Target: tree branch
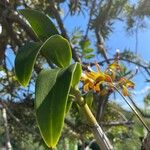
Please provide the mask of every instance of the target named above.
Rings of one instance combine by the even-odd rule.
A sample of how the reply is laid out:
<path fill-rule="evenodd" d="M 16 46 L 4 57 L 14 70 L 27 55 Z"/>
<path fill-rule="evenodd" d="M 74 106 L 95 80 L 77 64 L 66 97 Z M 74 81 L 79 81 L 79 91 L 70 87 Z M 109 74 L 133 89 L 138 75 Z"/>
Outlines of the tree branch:
<path fill-rule="evenodd" d="M 7 116 L 6 110 L 3 106 L 2 109 L 2 115 L 4 123 L 5 130 L 6 136 L 6 144 L 7 150 L 12 150 L 12 146 L 10 140 L 9 129 L 8 125 Z"/>
<path fill-rule="evenodd" d="M 89 17 L 90 15 L 89 20 L 87 26 L 87 28 L 85 34 L 84 39 L 87 39 L 88 33 L 90 28 L 90 24 L 92 19 L 92 14 L 93 16 L 95 6 L 96 4 L 96 0 L 92 0 L 91 4 L 92 2 L 91 6 L 90 11 Z"/>
<path fill-rule="evenodd" d="M 50 9 L 52 9 L 53 13 L 58 24 L 62 35 L 64 37 L 69 41 L 70 41 L 69 38 L 69 37 L 65 28 L 63 24 L 63 22 L 57 9 L 55 6 L 55 4 L 54 0 L 51 0 L 50 3 Z M 82 62 L 81 61 L 77 54 L 76 53 L 75 49 L 72 47 L 72 49 L 73 59 L 78 62 Z"/>
<path fill-rule="evenodd" d="M 150 69 L 148 68 L 149 67 L 142 64 L 139 63 L 141 62 L 137 62 L 126 58 L 120 57 L 117 59 L 120 60 L 131 63 L 143 68 L 147 73 L 150 77 L 150 70 L 149 72 Z M 102 66 L 104 65 L 105 62 L 106 64 L 106 60 L 104 60 L 97 63 Z M 114 58 L 109 58 L 108 61 L 113 61 L 116 59 Z M 94 63 L 90 63 L 91 66 L 94 66 L 96 64 Z M 90 64 L 88 64 L 84 62 L 83 65 L 88 65 Z M 85 67 L 86 66 L 84 66 L 84 67 Z"/>
<path fill-rule="evenodd" d="M 102 35 L 101 36 L 100 31 L 95 30 L 95 34 L 97 39 L 97 45 L 100 52 L 104 58 L 107 64 L 109 64 L 109 60 L 106 53 L 106 49 L 104 45 L 104 41 Z"/>
<path fill-rule="evenodd" d="M 109 126 L 121 126 L 130 125 L 134 124 L 134 121 L 117 121 L 113 122 L 101 122 L 100 125 Z"/>
<path fill-rule="evenodd" d="M 31 39 L 35 41 L 39 41 L 38 40 L 36 36 L 32 30 L 26 22 L 21 18 L 17 12 L 13 11 L 9 14 L 8 14 L 7 18 L 12 22 L 18 23 L 19 27 L 20 25 L 21 27 L 25 32 L 26 30 L 26 32 Z"/>

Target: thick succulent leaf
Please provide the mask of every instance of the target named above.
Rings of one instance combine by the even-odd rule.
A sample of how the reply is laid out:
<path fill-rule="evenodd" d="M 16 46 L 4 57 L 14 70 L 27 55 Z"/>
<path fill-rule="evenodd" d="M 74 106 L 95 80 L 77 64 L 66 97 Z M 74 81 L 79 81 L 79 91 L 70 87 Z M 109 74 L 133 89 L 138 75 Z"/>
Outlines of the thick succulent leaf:
<path fill-rule="evenodd" d="M 42 103 L 43 101 L 51 90 L 55 83 L 56 83 L 56 79 L 58 74 L 61 69 L 56 68 L 58 69 L 45 70 L 41 71 L 37 79 L 36 84 L 36 99 L 35 108 L 38 109 Z"/>
<path fill-rule="evenodd" d="M 30 79 L 33 67 L 37 56 L 39 51 L 39 49 L 41 45 L 40 43 L 28 43 L 26 44 L 22 47 L 20 49 L 17 54 L 15 61 L 15 71 L 17 79 L 20 83 L 21 85 L 26 86 L 28 83 Z"/>
<path fill-rule="evenodd" d="M 51 21 L 49 17 L 48 17 L 42 13 L 38 11 L 29 9 L 22 9 L 24 10 L 19 10 L 19 14 L 20 12 L 26 19 L 29 23 L 31 25 L 32 29 L 37 36 L 41 41 L 45 41 L 47 39 L 51 36 L 57 34 L 59 34 L 55 26 L 52 21 Z"/>
<path fill-rule="evenodd" d="M 81 65 L 78 63 L 76 63 L 76 66 L 73 74 L 71 86 L 73 88 L 77 88 L 78 85 L 81 77 L 82 69 Z M 72 95 L 69 95 L 66 108 L 66 115 L 68 113 L 72 105 L 72 103 L 74 99 Z"/>
<path fill-rule="evenodd" d="M 36 43 L 29 43 L 20 48 L 15 60 L 15 66 L 16 74 L 18 81 L 22 84 L 20 85 L 26 86 L 28 83 L 30 79 L 32 71 L 37 55 L 40 52 L 38 51 L 42 51 L 42 53 L 46 58 L 48 61 L 48 62 L 50 61 L 60 67 L 65 67 L 69 65 L 71 61 L 72 55 L 70 46 L 68 41 L 61 36 L 59 35 L 56 35 L 52 36 L 42 44 Z"/>
<path fill-rule="evenodd" d="M 72 86 L 72 87 L 76 87 L 78 84 L 80 80 L 82 71 L 82 68 L 80 63 L 76 63 L 76 67 L 73 75 Z"/>
<path fill-rule="evenodd" d="M 60 67 L 64 67 L 68 66 L 71 62 L 72 55 L 71 50 L 70 44 L 69 43 L 66 39 L 59 35 L 53 35 L 55 36 L 51 36 L 49 39 L 48 38 L 42 46 L 41 49 L 42 52 L 45 57 L 50 60 L 58 66 Z"/>
<path fill-rule="evenodd" d="M 72 79 L 73 74 L 76 66 L 76 63 L 75 65 L 71 65 L 68 67 L 59 71 L 58 73 L 58 70 L 52 70 L 41 72 L 38 77 L 36 84 L 36 101 L 35 99 L 36 112 L 37 120 L 41 134 L 44 140 L 48 147 L 54 148 L 56 145 L 60 137 L 62 129 L 64 123 L 64 119 L 66 111 L 66 108 L 68 96 L 70 90 Z"/>

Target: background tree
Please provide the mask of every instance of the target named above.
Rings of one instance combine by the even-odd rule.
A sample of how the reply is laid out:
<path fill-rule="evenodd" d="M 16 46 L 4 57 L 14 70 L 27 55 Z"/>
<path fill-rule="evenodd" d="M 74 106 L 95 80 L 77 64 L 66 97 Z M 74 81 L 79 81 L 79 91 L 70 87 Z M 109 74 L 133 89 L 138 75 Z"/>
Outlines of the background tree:
<path fill-rule="evenodd" d="M 140 1 L 134 5 L 127 0 L 77 0 L 49 0 L 41 1 L 15 0 L 11 1 L 1 0 L 0 5 L 0 26 L 1 30 L 0 35 L 0 53 L 1 75 L 0 92 L 1 124 L 0 129 L 1 147 L 9 148 L 9 142 L 14 149 L 46 149 L 45 145 L 42 140 L 37 127 L 35 119 L 35 113 L 33 108 L 35 79 L 41 70 L 49 64 L 51 68 L 56 67 L 51 63 L 46 61 L 42 55 L 38 56 L 34 69 L 30 83 L 26 88 L 21 87 L 16 80 L 12 60 L 15 56 L 19 48 L 28 41 L 37 41 L 37 38 L 26 21 L 17 11 L 19 9 L 26 8 L 35 9 L 43 12 L 52 18 L 62 35 L 69 40 L 72 46 L 73 59 L 83 64 L 83 69 L 85 69 L 88 64 L 94 60 L 96 55 L 99 55 L 101 59 L 98 63 L 101 65 L 109 64 L 115 57 L 109 58 L 108 55 L 109 50 L 106 49 L 105 42 L 114 30 L 114 23 L 118 20 L 126 22 L 126 28 L 128 32 L 135 32 L 146 25 L 145 17 L 149 17 L 150 12 L 149 7 L 150 3 L 146 0 Z M 110 100 L 113 98 L 109 96 L 100 96 L 94 93 L 94 96 L 87 96 L 88 102 L 93 101 L 92 106 L 92 110 L 100 124 L 106 132 L 116 149 L 126 149 L 130 146 L 128 149 L 139 149 L 141 145 L 140 137 L 145 137 L 143 127 L 133 115 L 132 112 L 128 111 Z M 58 149 L 74 149 L 77 145 L 82 148 L 88 145 L 94 146 L 93 136 L 89 131 L 89 127 L 83 122 L 81 111 L 80 113 L 75 103 L 72 108 L 65 121 L 66 125 L 63 132 Z M 119 59 L 122 61 L 133 64 L 145 71 L 146 77 L 146 81 L 149 82 L 150 70 L 150 65 L 136 55 L 136 54 L 129 50 L 126 50 L 120 54 Z M 75 29 L 71 35 L 64 26 L 64 20 L 70 17 L 84 15 L 86 15 L 88 22 L 84 32 L 79 29 Z M 145 109 L 138 109 L 149 124 L 149 95 L 144 100 L 146 105 Z M 126 66 L 124 69 L 124 74 L 133 75 L 132 71 L 127 72 Z M 4 108 L 6 111 L 7 124 L 5 123 L 4 114 Z M 91 37 L 91 34 L 94 38 L 94 41 Z M 62 15 L 64 9 L 64 16 Z"/>

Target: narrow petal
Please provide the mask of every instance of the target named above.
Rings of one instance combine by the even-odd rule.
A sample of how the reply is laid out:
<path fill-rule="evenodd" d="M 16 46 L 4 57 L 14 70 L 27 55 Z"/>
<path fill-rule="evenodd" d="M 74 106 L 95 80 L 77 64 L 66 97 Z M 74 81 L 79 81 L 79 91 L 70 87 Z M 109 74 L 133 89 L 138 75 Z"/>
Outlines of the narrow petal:
<path fill-rule="evenodd" d="M 97 83 L 105 80 L 105 76 L 103 75 L 99 75 L 95 80 L 95 84 L 97 84 Z"/>
<path fill-rule="evenodd" d="M 85 73 L 82 73 L 81 76 L 80 80 L 83 81 L 84 81 L 88 78 L 87 77 Z"/>
<path fill-rule="evenodd" d="M 129 96 L 129 95 L 127 87 L 123 85 L 122 88 L 122 92 L 124 96 Z"/>
<path fill-rule="evenodd" d="M 89 83 L 88 83 L 84 85 L 83 88 L 84 92 L 88 92 L 89 90 Z"/>
<path fill-rule="evenodd" d="M 126 84 L 127 87 L 134 88 L 135 85 L 132 81 L 128 80 Z"/>
<path fill-rule="evenodd" d="M 102 72 L 98 63 L 96 61 L 95 63 L 96 67 L 98 72 L 101 73 L 102 73 Z"/>
<path fill-rule="evenodd" d="M 99 84 L 95 84 L 97 85 L 94 85 L 93 90 L 96 92 L 100 92 L 100 88 Z"/>
<path fill-rule="evenodd" d="M 87 77 L 88 77 L 94 80 L 97 78 L 98 74 L 99 73 L 93 72 L 88 72 L 86 73 Z"/>
<path fill-rule="evenodd" d="M 109 69 L 116 70 L 121 70 L 121 67 L 118 63 L 118 61 L 114 61 L 113 63 L 109 65 Z"/>
<path fill-rule="evenodd" d="M 106 74 L 104 75 L 105 77 L 105 81 L 108 82 L 112 82 L 112 78 L 108 75 Z"/>

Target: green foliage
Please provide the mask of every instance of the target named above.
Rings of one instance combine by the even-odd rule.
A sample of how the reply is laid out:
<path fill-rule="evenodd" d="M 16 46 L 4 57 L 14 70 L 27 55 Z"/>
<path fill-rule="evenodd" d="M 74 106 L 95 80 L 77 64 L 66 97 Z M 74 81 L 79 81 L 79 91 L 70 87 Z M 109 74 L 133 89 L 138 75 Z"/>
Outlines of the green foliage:
<path fill-rule="evenodd" d="M 144 1 L 141 1 L 141 4 L 140 2 L 136 10 L 136 15 L 140 16 L 141 17 L 147 16 L 148 18 L 150 15 L 150 2 L 146 0 L 142 0 Z"/>
<path fill-rule="evenodd" d="M 74 101 L 74 97 L 69 90 L 67 94 L 63 93 L 66 98 L 64 101 L 55 102 L 53 94 L 56 94 L 56 98 L 61 96 L 58 95 L 65 90 L 63 89 L 69 85 L 68 89 L 77 87 L 81 74 L 81 65 L 76 63 L 72 74 L 71 81 L 67 74 L 66 71 L 72 61 L 71 59 L 72 55 L 71 53 L 70 43 L 82 62 L 84 66 L 91 62 L 91 58 L 95 57 L 95 49 L 99 42 L 96 33 L 103 37 L 101 43 L 107 46 L 106 49 L 112 46 L 105 43 L 105 38 L 109 38 L 110 33 L 115 31 L 115 23 L 118 19 L 126 22 L 129 29 L 136 29 L 146 25 L 142 22 L 147 20 L 143 19 L 145 15 L 149 17 L 149 1 L 144 0 L 134 5 L 126 0 L 117 0 L 113 1 L 109 0 L 100 1 L 96 0 L 94 6 L 94 1 L 84 0 L 73 1 L 61 0 L 56 0 L 53 8 L 52 1 L 26 1 L 22 2 L 18 1 L 0 2 L 0 28 L 2 25 L 2 33 L 0 33 L 0 63 L 2 61 L 0 68 L 0 94 L 1 100 L 8 106 L 8 112 L 7 114 L 10 139 L 13 149 L 18 150 L 44 150 L 48 149 L 41 137 L 35 119 L 36 117 L 33 108 L 33 102 L 35 102 L 36 112 L 42 109 L 41 114 L 38 112 L 43 125 L 46 117 L 46 122 L 53 122 L 52 130 L 56 129 L 52 134 L 56 133 L 51 140 L 54 145 L 62 134 L 56 149 L 76 150 L 81 143 L 81 146 L 89 144 L 94 138 L 90 131 L 90 127 L 86 124 L 86 120 L 80 110 L 78 106 Z M 143 128 L 137 120 L 129 111 L 123 109 L 119 106 L 115 107 L 111 105 L 110 107 L 105 105 L 109 100 L 109 96 L 103 101 L 104 98 L 95 93 L 83 94 L 86 102 L 90 107 L 95 116 L 98 116 L 99 103 L 101 106 L 100 114 L 102 119 L 99 123 L 102 124 L 103 128 L 106 132 L 116 150 L 129 149 L 140 149 L 141 145 L 139 137 L 143 136 Z M 63 21 L 67 22 L 67 18 L 73 17 L 78 18 L 76 14 L 80 15 L 84 15 L 86 22 L 89 18 L 87 25 L 84 30 L 78 33 L 73 33 L 72 40 L 69 33 L 68 36 L 70 44 L 65 38 L 60 36 L 58 31 L 54 24 L 56 22 L 62 34 L 67 31 L 72 32 L 70 29 L 63 29 Z M 141 58 L 137 56 L 128 49 L 119 55 L 122 60 L 136 65 L 141 66 L 140 71 L 145 67 L 145 71 L 149 73 L 150 66 L 149 62 L 142 62 Z M 8 44 L 11 47 L 9 52 L 12 50 L 17 55 L 15 63 L 15 70 L 17 79 L 24 87 L 29 83 L 28 87 L 22 88 L 16 81 L 13 70 L 13 64 L 10 70 L 11 57 L 4 53 Z M 4 148 L 7 141 L 6 137 L 6 133 L 3 121 L 0 121 L 0 149 Z M 41 85 L 36 92 L 36 101 L 34 101 L 34 89 L 35 79 L 38 75 L 40 69 L 49 66 L 45 61 L 45 57 L 53 70 L 43 70 L 37 80 Z M 146 109 L 140 110 L 145 117 L 150 117 L 149 98 L 149 94 L 144 100 Z M 107 126 L 108 124 L 127 121 L 134 121 L 134 124 L 115 126 Z M 116 76 L 131 75 L 132 71 L 128 71 L 124 65 L 122 72 Z M 62 126 L 64 119 L 63 114 L 72 123 L 65 124 L 62 133 Z M 41 128 L 49 139 L 50 134 L 48 135 L 49 130 Z M 51 106 L 46 108 L 46 105 L 56 104 L 52 113 Z M 100 63 L 104 59 L 99 56 L 95 58 Z M 53 121 L 46 115 L 51 113 L 53 117 Z M 66 85 L 65 80 L 63 84 L 64 79 L 71 82 Z M 57 118 L 61 119 L 56 122 L 61 125 L 55 125 Z M 113 53 L 108 50 L 108 57 Z M 21 8 L 32 8 L 30 9 L 17 10 Z M 53 20 L 47 16 L 41 12 L 48 14 Z M 36 68 L 32 75 L 33 66 Z M 2 115 L 0 110 L 0 119 L 2 120 Z M 150 126 L 149 119 L 145 119 Z M 147 82 L 150 82 L 148 73 Z M 35 37 L 32 33 L 32 29 L 35 34 Z M 58 112 L 63 109 L 63 113 Z M 17 119 L 13 118 L 9 112 Z M 17 54 L 18 46 L 20 49 Z M 36 42 L 33 42 L 36 36 Z M 57 132 L 57 126 L 60 130 Z M 22 14 L 23 19 L 19 15 Z M 20 48 L 25 42 L 26 44 Z M 15 13 L 16 10 L 20 13 Z M 63 108 L 60 107 L 62 103 Z"/>
<path fill-rule="evenodd" d="M 95 57 L 94 50 L 92 47 L 91 43 L 89 39 L 85 39 L 81 30 L 79 29 L 81 28 L 75 28 L 75 30 L 73 32 L 72 39 L 71 37 L 71 42 L 76 48 L 82 59 L 90 60 L 90 59 Z"/>
<path fill-rule="evenodd" d="M 38 11 L 29 9 L 22 9 L 24 10 L 19 10 L 19 14 L 20 13 L 26 18 L 30 25 L 31 25 L 32 29 L 39 39 L 44 42 L 46 40 L 51 36 L 55 34 L 58 34 L 58 32 L 55 26 L 50 19 L 51 18 L 49 18 L 42 13 Z"/>
<path fill-rule="evenodd" d="M 52 36 L 44 42 L 44 43 L 41 47 L 41 51 L 42 51 L 44 56 L 48 59 L 54 63 L 59 67 L 65 67 L 69 65 L 71 61 L 72 56 L 70 44 L 69 43 L 66 39 L 59 35 L 54 35 Z"/>
<path fill-rule="evenodd" d="M 137 117 L 132 118 L 133 116 L 134 115 L 130 112 L 123 109 L 118 105 L 117 105 L 114 103 L 109 103 L 106 105 L 108 105 L 107 109 L 105 113 L 105 116 L 106 122 L 109 122 L 110 120 L 118 122 L 118 119 L 121 123 L 121 119 L 123 122 L 123 116 L 122 118 L 123 114 L 125 119 L 126 118 L 128 121 L 132 121 L 131 120 L 135 123 L 124 126 L 121 125 L 111 126 L 106 127 L 107 134 L 110 139 L 111 139 L 114 146 L 114 149 L 117 150 L 124 149 L 122 150 L 131 149 L 136 150 L 140 150 L 141 146 L 141 143 L 140 138 L 143 137 L 143 133 L 144 129 L 137 118 Z"/>
<path fill-rule="evenodd" d="M 80 80 L 81 75 L 82 71 L 82 68 L 80 64 L 78 63 L 76 63 L 76 66 L 74 72 L 71 86 L 74 88 L 76 88 L 77 87 Z"/>
<path fill-rule="evenodd" d="M 23 138 L 21 142 L 19 143 L 14 143 L 14 149 L 17 150 L 21 149 L 22 150 L 38 150 L 36 149 L 41 150 L 49 150 L 47 148 L 42 145 L 39 141 L 35 142 L 33 136 L 30 134 L 29 134 L 24 137 Z"/>
<path fill-rule="evenodd" d="M 73 65 L 70 65 L 72 56 L 70 44 L 66 39 L 59 35 L 53 35 L 57 33 L 54 25 L 50 22 L 49 22 L 47 17 L 37 11 L 27 10 L 21 10 L 20 12 L 24 15 L 31 25 L 32 28 L 41 40 L 46 41 L 43 43 L 29 43 L 22 47 L 18 53 L 15 60 L 15 65 L 16 75 L 19 82 L 23 85 L 27 85 L 30 79 L 33 67 L 38 54 L 41 49 L 42 53 L 46 58 L 48 60 L 60 67 L 55 69 L 43 71 L 38 76 L 36 84 L 35 93 L 36 98 L 35 103 L 36 112 L 37 120 L 40 130 L 42 136 L 44 140 L 48 147 L 55 147 L 60 137 L 63 125 L 65 114 L 69 109 L 71 104 L 69 100 L 67 106 L 68 95 L 71 87 L 76 87 L 79 82 L 81 74 L 81 66 L 78 62 Z M 38 26 L 35 25 L 39 22 Z M 65 69 L 59 69 L 63 67 Z M 38 21 L 42 18 L 42 20 Z"/>
<path fill-rule="evenodd" d="M 83 57 L 86 59 L 90 59 L 95 57 L 95 54 L 88 54 Z"/>
<path fill-rule="evenodd" d="M 36 111 L 37 119 L 42 136 L 47 146 L 51 147 L 55 147 L 58 141 L 61 134 L 62 129 L 65 115 L 67 102 L 68 96 L 70 89 L 72 80 L 74 73 L 74 71 L 77 66 L 77 64 L 68 67 L 64 69 L 59 71 L 59 73 L 58 74 L 58 69 L 56 70 L 52 70 L 41 72 L 39 76 L 38 77 L 36 84 Z"/>
<path fill-rule="evenodd" d="M 87 38 L 86 40 L 84 39 L 79 42 L 80 47 L 79 51 L 81 54 L 82 58 L 83 58 L 88 60 L 95 57 L 94 51 L 92 47 L 91 49 L 91 43 Z"/>
<path fill-rule="evenodd" d="M 128 60 L 132 60 L 138 57 L 136 56 L 135 55 L 131 50 L 125 49 L 121 54 L 121 55 L 123 58 L 127 58 Z"/>
<path fill-rule="evenodd" d="M 81 54 L 83 58 L 88 59 L 94 58 L 95 54 L 93 54 L 94 50 L 90 47 L 91 45 L 90 41 L 88 39 L 86 40 L 81 40 L 79 44 L 81 48 Z"/>
<path fill-rule="evenodd" d="M 30 79 L 32 71 L 34 65 L 38 54 L 40 50 L 41 50 L 43 54 L 46 58 L 54 63 L 60 67 L 64 67 L 69 65 L 71 61 L 71 49 L 69 44 L 68 41 L 59 35 L 55 35 L 53 36 L 52 36 L 47 40 L 44 42 L 42 46 L 38 43 L 29 43 L 22 47 L 18 53 L 15 60 L 15 69 L 17 78 L 20 83 L 24 86 L 26 86 L 28 83 Z"/>
<path fill-rule="evenodd" d="M 81 40 L 79 44 L 84 51 L 87 47 L 91 46 L 90 45 L 90 41 L 88 40 Z"/>
<path fill-rule="evenodd" d="M 35 43 L 31 42 L 33 43 L 28 43 L 24 45 L 24 46 L 20 48 L 19 52 L 17 54 L 15 61 L 15 68 L 16 76 L 21 85 L 26 86 L 28 83 L 31 77 L 32 70 L 38 54 L 39 53 L 39 49 L 41 45 L 42 44 L 36 43 Z"/>
<path fill-rule="evenodd" d="M 114 1 L 105 1 L 101 2 L 100 0 L 99 5 L 97 4 L 98 7 L 95 7 L 94 16 L 92 19 L 90 26 L 90 28 L 95 29 L 95 31 L 101 34 L 104 39 L 108 38 L 109 34 L 113 32 L 113 27 L 115 20 L 117 20 L 121 19 L 121 15 L 123 15 L 124 11 L 123 9 L 127 2 L 128 4 L 128 1 L 126 0 L 116 0 Z"/>
<path fill-rule="evenodd" d="M 63 134 L 65 134 L 65 138 L 61 138 L 58 147 L 57 145 L 57 150 L 64 150 L 62 149 L 71 150 L 78 150 L 78 141 L 79 140 L 75 139 L 75 136 L 74 138 L 72 134 L 72 138 L 69 134 L 65 133 Z"/>

